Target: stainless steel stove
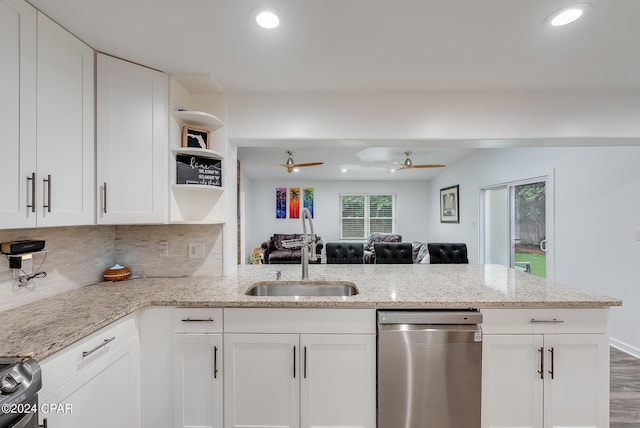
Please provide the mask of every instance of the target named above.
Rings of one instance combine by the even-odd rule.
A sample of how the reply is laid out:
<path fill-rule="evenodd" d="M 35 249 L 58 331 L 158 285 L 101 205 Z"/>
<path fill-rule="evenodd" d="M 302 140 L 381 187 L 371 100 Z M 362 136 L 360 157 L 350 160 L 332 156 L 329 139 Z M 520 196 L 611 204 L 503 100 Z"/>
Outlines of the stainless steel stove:
<path fill-rule="evenodd" d="M 42 385 L 40 365 L 33 359 L 0 358 L 0 428 L 38 428 L 38 399 L 37 394 Z"/>

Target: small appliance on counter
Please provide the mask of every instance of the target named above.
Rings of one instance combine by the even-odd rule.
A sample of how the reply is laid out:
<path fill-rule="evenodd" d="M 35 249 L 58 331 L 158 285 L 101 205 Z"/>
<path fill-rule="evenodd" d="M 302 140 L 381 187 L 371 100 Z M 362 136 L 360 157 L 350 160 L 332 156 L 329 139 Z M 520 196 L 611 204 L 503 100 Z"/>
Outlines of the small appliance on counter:
<path fill-rule="evenodd" d="M 103 276 L 106 281 L 122 281 L 128 279 L 131 273 L 130 269 L 126 267 L 119 264 L 116 264 L 103 272 Z"/>
<path fill-rule="evenodd" d="M 16 255 L 41 251 L 45 246 L 45 240 L 21 240 L 19 241 L 4 242 L 0 244 L 0 251 L 5 254 L 10 255 Z"/>

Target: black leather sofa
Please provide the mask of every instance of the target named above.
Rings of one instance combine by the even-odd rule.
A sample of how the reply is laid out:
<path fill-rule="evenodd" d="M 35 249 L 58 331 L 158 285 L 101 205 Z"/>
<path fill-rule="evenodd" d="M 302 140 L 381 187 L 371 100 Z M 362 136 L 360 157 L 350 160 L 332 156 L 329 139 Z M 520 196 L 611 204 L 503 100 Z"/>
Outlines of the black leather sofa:
<path fill-rule="evenodd" d="M 292 249 L 286 248 L 281 244 L 283 240 L 301 239 L 302 234 L 274 234 L 269 240 L 262 243 L 261 247 L 264 264 L 301 264 L 301 248 Z M 310 256 L 309 263 L 321 263 L 321 258 L 320 257 L 324 244 L 319 236 L 316 236 L 316 259 L 312 260 Z"/>

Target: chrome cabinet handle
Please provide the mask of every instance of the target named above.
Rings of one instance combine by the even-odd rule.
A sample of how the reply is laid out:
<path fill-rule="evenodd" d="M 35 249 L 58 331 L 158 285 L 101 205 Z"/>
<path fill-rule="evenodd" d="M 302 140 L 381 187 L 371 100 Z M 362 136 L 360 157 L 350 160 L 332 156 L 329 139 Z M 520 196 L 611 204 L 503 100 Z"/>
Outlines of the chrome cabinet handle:
<path fill-rule="evenodd" d="M 532 324 L 560 324 L 565 322 L 563 320 L 559 320 L 554 318 L 555 319 L 549 320 L 543 320 L 531 319 L 530 322 Z"/>
<path fill-rule="evenodd" d="M 104 182 L 103 187 L 103 211 L 106 215 L 107 211 L 107 184 L 108 183 Z"/>
<path fill-rule="evenodd" d="M 51 204 L 52 206 L 51 199 L 51 189 L 52 189 L 51 185 L 52 179 L 50 173 L 47 178 L 42 181 L 47 183 L 47 204 L 42 207 L 47 208 L 47 212 L 51 213 Z"/>
<path fill-rule="evenodd" d="M 217 359 L 218 347 L 216 346 L 214 346 L 213 368 L 213 378 L 216 379 L 217 377 L 218 368 L 217 367 Z"/>
<path fill-rule="evenodd" d="M 108 339 L 104 339 L 104 341 L 100 344 L 88 351 L 83 351 L 82 353 L 82 357 L 84 358 L 88 356 L 97 351 L 108 344 L 109 343 L 113 341 L 116 337 L 115 336 Z"/>
<path fill-rule="evenodd" d="M 27 176 L 27 182 L 31 181 L 31 204 L 27 204 L 27 208 L 31 208 L 31 212 L 34 213 L 36 212 L 36 174 L 34 171 L 31 175 L 31 177 Z"/>
<path fill-rule="evenodd" d="M 550 354 L 551 354 L 550 369 L 549 373 L 551 376 L 552 381 L 554 378 L 555 371 L 554 366 L 554 359 L 555 361 L 554 353 L 554 349 L 552 346 L 549 350 Z"/>
<path fill-rule="evenodd" d="M 214 322 L 214 319 L 210 318 L 206 319 L 195 319 L 187 318 L 180 321 L 185 322 Z"/>
<path fill-rule="evenodd" d="M 542 347 L 541 346 L 538 350 L 538 351 L 540 355 L 540 369 L 538 372 L 540 375 L 540 379 L 544 379 L 544 348 Z"/>

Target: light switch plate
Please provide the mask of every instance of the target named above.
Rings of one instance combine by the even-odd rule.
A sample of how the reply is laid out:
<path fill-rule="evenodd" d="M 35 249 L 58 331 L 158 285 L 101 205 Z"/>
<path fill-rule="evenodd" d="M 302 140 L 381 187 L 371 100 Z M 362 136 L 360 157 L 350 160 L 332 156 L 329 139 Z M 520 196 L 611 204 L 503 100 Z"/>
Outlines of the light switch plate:
<path fill-rule="evenodd" d="M 189 258 L 201 259 L 205 257 L 205 247 L 204 243 L 189 243 Z"/>

